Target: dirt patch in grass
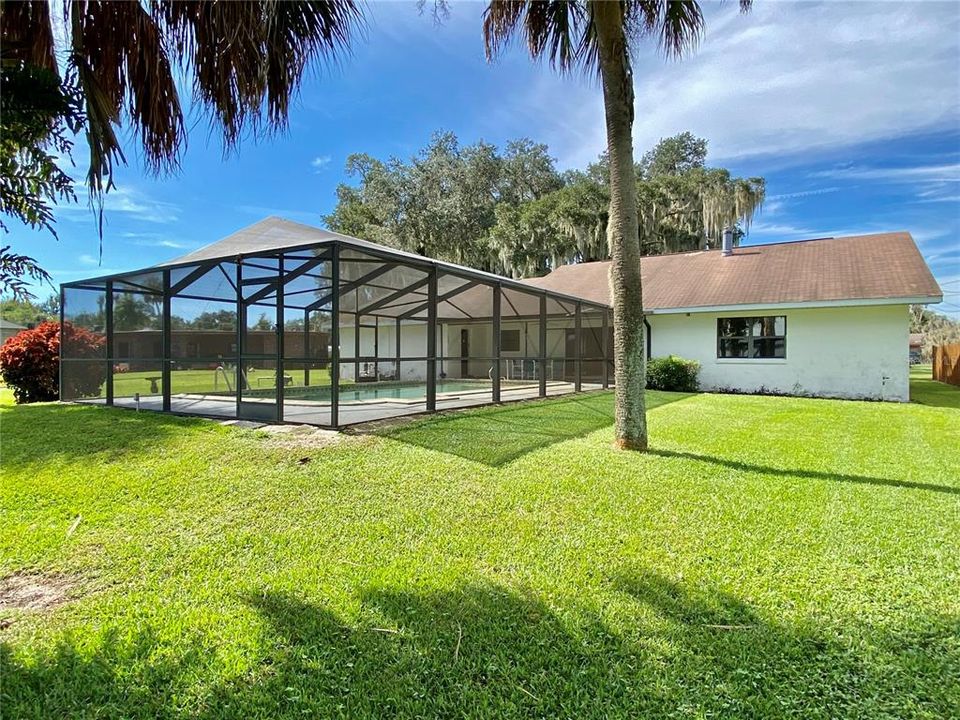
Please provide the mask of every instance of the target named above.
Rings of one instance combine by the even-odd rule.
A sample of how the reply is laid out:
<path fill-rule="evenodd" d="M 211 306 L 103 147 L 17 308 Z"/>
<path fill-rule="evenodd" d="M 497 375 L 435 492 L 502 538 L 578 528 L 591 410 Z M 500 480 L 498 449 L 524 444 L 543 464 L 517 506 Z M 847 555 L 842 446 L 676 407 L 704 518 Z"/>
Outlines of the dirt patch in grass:
<path fill-rule="evenodd" d="M 26 611 L 42 611 L 59 605 L 69 600 L 69 592 L 76 584 L 76 580 L 70 576 L 57 574 L 28 574 L 16 573 L 0 579 L 0 612 L 13 610 Z"/>
<path fill-rule="evenodd" d="M 349 442 L 356 442 L 357 438 L 352 438 L 339 432 L 306 425 L 266 425 L 255 431 L 264 443 L 271 447 L 287 449 L 317 449 Z"/>

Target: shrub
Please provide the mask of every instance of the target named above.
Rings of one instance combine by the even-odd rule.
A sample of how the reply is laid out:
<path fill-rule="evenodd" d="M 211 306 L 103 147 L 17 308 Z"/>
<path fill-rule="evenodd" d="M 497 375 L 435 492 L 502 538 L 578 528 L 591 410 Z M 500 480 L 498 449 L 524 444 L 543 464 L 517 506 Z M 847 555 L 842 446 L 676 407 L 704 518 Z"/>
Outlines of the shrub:
<path fill-rule="evenodd" d="M 647 364 L 647 389 L 684 392 L 696 392 L 699 387 L 698 375 L 700 367 L 699 362 L 685 359 L 670 355 L 672 356 L 651 359 Z"/>
<path fill-rule="evenodd" d="M 25 330 L 10 338 L 0 348 L 0 374 L 6 384 L 12 388 L 17 403 L 26 403 L 56 400 L 59 394 L 59 356 L 61 339 L 60 326 L 58 322 L 43 322 L 34 329 Z M 79 363 L 78 372 L 71 372 L 68 391 L 71 397 L 96 394 L 107 376 L 104 362 Z M 88 330 L 65 323 L 64 328 L 69 338 L 71 357 L 80 358 L 101 358 L 105 338 Z"/>

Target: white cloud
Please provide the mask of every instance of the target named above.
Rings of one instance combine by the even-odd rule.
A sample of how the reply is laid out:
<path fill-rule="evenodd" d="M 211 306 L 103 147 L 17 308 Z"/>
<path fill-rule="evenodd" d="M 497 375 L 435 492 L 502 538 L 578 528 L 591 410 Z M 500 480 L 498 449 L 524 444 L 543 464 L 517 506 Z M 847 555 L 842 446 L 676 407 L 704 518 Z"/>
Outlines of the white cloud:
<path fill-rule="evenodd" d="M 954 203 L 960 206 L 960 195 L 953 195 L 951 196 L 928 197 L 918 200 L 918 202 L 926 203 L 947 202 Z"/>
<path fill-rule="evenodd" d="M 81 254 L 77 259 L 79 264 L 89 266 L 95 266 L 99 264 L 99 261 L 91 255 L 87 254 Z"/>
<path fill-rule="evenodd" d="M 734 2 L 721 7 L 707 5 L 707 34 L 699 50 L 678 62 L 662 60 L 649 42 L 635 62 L 636 114 L 634 138 L 638 154 L 662 138 L 687 129 L 710 140 L 711 159 L 777 154 L 807 153 L 927 130 L 957 127 L 960 119 L 960 5 L 949 3 L 832 2 L 828 3 L 755 3 L 751 13 L 740 16 Z M 586 82 L 556 77 L 544 66 L 519 113 L 536 115 L 563 166 L 580 166 L 593 159 L 606 145 L 600 88 Z M 510 102 L 504 102 L 503 113 L 517 112 Z"/>
<path fill-rule="evenodd" d="M 853 166 L 822 171 L 812 173 L 811 177 L 837 178 L 842 179 L 858 179 L 890 182 L 895 183 L 933 182 L 960 182 L 960 162 L 951 164 L 921 165 L 898 167 L 861 167 Z"/>
<path fill-rule="evenodd" d="M 110 214 L 118 214 L 137 221 L 159 224 L 170 224 L 178 221 L 180 213 L 178 206 L 172 203 L 157 200 L 138 190 L 129 186 L 116 187 L 103 197 L 105 221 L 109 221 Z M 93 222 L 96 214 L 84 203 L 76 205 L 65 205 L 58 208 L 65 219 L 77 222 Z M 76 191 L 79 198 L 86 195 L 86 186 L 78 183 Z"/>
<path fill-rule="evenodd" d="M 96 273 L 91 273 L 90 269 L 77 270 L 75 269 L 49 269 L 48 271 L 55 279 L 66 278 L 68 279 L 73 278 L 85 279 L 90 278 L 92 274 L 98 277 L 120 273 L 130 270 L 130 268 L 112 268 L 98 267 Z"/>
<path fill-rule="evenodd" d="M 195 247 L 195 243 L 189 243 L 178 240 L 171 239 L 155 233 L 127 232 L 123 232 L 120 237 L 131 240 L 132 244 L 143 247 L 156 247 L 176 249 L 182 249 Z"/>
<path fill-rule="evenodd" d="M 317 172 L 327 166 L 331 161 L 331 157 L 328 155 L 322 155 L 314 158 L 310 163 L 311 167 Z"/>
<path fill-rule="evenodd" d="M 766 200 L 770 201 L 777 200 L 787 200 L 820 195 L 832 193 L 840 191 L 841 187 L 829 187 L 804 191 L 777 194 L 767 196 Z"/>

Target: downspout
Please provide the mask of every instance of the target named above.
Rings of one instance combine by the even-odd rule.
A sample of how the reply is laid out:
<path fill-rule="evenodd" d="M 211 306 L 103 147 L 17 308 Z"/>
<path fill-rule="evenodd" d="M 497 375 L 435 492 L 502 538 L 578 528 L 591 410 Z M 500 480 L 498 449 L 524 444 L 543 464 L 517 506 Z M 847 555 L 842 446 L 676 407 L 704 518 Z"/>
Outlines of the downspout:
<path fill-rule="evenodd" d="M 652 328 L 645 315 L 644 320 L 644 324 L 646 331 L 646 336 L 645 350 L 646 360 L 650 360 L 652 355 L 651 351 L 652 341 Z"/>

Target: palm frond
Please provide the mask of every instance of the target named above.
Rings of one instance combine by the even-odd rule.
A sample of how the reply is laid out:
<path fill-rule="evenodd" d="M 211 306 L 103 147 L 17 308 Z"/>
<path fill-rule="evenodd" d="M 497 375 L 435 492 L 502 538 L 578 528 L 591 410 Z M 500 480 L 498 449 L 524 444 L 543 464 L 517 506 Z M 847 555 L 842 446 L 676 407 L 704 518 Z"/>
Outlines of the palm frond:
<path fill-rule="evenodd" d="M 32 0 L 25 2 L 0 2 L 0 55 L 5 61 L 16 60 L 51 71 L 59 75 L 55 52 L 53 33 L 48 1 L 44 0 Z"/>
<path fill-rule="evenodd" d="M 565 0 L 492 0 L 484 13 L 483 31 L 487 58 L 492 60 L 503 50 L 520 27 L 531 57 L 538 59 L 547 57 L 554 68 L 562 72 L 567 72 L 583 65 L 587 45 L 583 40 L 588 18 L 582 3 Z"/>
<path fill-rule="evenodd" d="M 205 2 L 201 0 L 178 2 L 163 0 L 152 4 L 154 16 L 165 28 L 168 39 L 188 74 L 192 74 L 194 94 L 199 103 L 212 113 L 214 121 L 223 131 L 226 149 L 234 147 L 246 129 L 282 128 L 306 68 L 315 59 L 334 61 L 348 50 L 351 36 L 362 25 L 362 10 L 355 0 L 284 2 L 269 0 L 254 2 Z"/>
<path fill-rule="evenodd" d="M 87 188 L 96 195 L 111 187 L 114 162 L 125 162 L 115 130 L 126 113 L 138 134 L 147 165 L 156 172 L 176 168 L 180 149 L 185 137 L 182 112 L 165 45 L 157 24 L 138 2 L 100 2 L 74 0 L 70 8 L 71 32 L 70 64 L 85 99 L 91 160 Z"/>
<path fill-rule="evenodd" d="M 704 20 L 699 3 L 695 0 L 635 0 L 626 3 L 625 22 L 627 35 L 635 40 L 647 36 L 655 36 L 662 52 L 668 57 L 680 57 L 685 51 L 695 49 L 702 38 L 704 29 Z"/>

